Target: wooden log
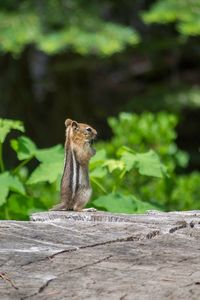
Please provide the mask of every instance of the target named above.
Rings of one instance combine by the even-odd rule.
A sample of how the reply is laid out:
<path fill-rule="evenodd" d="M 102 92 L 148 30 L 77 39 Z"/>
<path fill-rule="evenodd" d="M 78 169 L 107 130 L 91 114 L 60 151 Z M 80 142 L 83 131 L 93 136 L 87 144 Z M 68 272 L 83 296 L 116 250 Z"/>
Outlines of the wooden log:
<path fill-rule="evenodd" d="M 200 299 L 200 211 L 160 213 L 153 210 L 143 215 L 114 214 L 103 212 L 52 212 L 33 213 L 30 222 L 8 221 L 0 221 L 0 299 L 120 299 L 160 299 Z"/>

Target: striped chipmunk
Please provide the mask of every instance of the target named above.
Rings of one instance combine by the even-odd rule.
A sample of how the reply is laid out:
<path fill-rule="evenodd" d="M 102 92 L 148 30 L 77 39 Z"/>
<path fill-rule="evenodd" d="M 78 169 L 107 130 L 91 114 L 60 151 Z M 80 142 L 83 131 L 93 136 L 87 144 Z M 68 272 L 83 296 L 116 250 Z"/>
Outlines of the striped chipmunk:
<path fill-rule="evenodd" d="M 62 177 L 61 182 L 61 202 L 53 207 L 51 210 L 66 210 L 81 211 L 86 204 L 89 200 L 92 192 L 89 179 L 89 173 L 88 169 L 89 161 L 96 152 L 92 145 L 95 138 L 97 134 L 96 130 L 87 124 L 79 123 L 70 119 L 65 120 L 66 132 L 65 153 L 64 164 L 64 168 Z"/>

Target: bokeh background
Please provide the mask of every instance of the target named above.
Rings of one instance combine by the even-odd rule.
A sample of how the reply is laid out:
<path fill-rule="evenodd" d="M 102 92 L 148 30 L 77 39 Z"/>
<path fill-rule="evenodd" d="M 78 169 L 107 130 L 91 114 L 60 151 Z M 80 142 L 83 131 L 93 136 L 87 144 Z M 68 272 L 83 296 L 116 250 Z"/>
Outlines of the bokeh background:
<path fill-rule="evenodd" d="M 185 174 L 198 173 L 200 165 L 199 144 L 200 114 L 200 0 L 104 0 L 100 1 L 66 0 L 0 0 L 0 117 L 5 118 L 22 120 L 26 128 L 26 134 L 40 147 L 49 147 L 59 143 L 64 144 L 64 120 L 68 117 L 94 126 L 99 131 L 99 140 L 108 141 L 112 136 L 112 131 L 106 120 L 111 116 L 117 117 L 120 112 L 126 112 L 140 114 L 144 112 L 151 112 L 155 115 L 162 111 L 174 114 L 178 118 L 175 141 L 179 149 L 187 152 L 189 159 L 182 169 L 178 168 L 178 173 Z M 9 168 L 15 161 L 9 149 L 4 157 Z"/>

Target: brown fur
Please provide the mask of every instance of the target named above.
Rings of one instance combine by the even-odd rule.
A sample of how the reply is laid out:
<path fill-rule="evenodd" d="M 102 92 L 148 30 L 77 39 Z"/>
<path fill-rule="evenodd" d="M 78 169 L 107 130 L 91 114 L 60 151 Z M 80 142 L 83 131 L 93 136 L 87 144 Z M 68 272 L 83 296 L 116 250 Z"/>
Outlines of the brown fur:
<path fill-rule="evenodd" d="M 69 141 L 71 146 L 75 152 L 76 153 L 76 157 L 80 164 L 82 165 L 86 165 L 88 164 L 91 157 L 95 154 L 95 150 L 92 148 L 90 142 L 96 137 L 97 133 L 95 129 L 88 125 L 83 123 L 78 123 L 75 121 L 70 120 L 72 119 L 68 119 L 65 121 L 66 129 L 66 142 L 67 140 L 67 132 L 69 129 L 69 127 L 71 127 Z M 91 131 L 87 131 L 87 127 L 91 129 Z"/>
<path fill-rule="evenodd" d="M 89 200 L 91 193 L 91 189 L 89 181 L 88 168 L 89 161 L 91 157 L 95 154 L 95 150 L 92 147 L 91 143 L 95 138 L 97 134 L 96 130 L 87 124 L 79 123 L 70 119 L 65 120 L 66 131 L 65 154 L 65 164 L 62 178 L 61 183 L 61 203 L 53 207 L 53 210 L 73 210 L 80 211 L 86 204 Z"/>

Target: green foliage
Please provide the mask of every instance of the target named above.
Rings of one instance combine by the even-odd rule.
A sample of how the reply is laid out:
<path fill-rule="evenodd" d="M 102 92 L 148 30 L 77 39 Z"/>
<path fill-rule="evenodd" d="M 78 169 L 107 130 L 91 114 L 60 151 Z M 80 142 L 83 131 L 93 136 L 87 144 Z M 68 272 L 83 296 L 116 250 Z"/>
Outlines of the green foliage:
<path fill-rule="evenodd" d="M 146 23 L 161 23 L 163 24 L 172 22 L 176 22 L 178 31 L 183 35 L 187 36 L 194 35 L 200 35 L 200 4 L 199 0 L 190 0 L 192 1 L 184 0 L 159 0 L 153 4 L 149 12 L 143 13 L 143 18 Z"/>
<path fill-rule="evenodd" d="M 139 43 L 139 36 L 134 29 L 122 25 L 104 21 L 101 16 L 102 12 L 102 8 L 98 5 L 89 4 L 86 10 L 83 2 L 77 0 L 72 2 L 68 0 L 60 1 L 54 1 L 50 0 L 38 2 L 29 0 L 30 1 L 19 3 L 14 13 L 12 8 L 5 3 L 0 4 L 1 9 L 0 16 L 0 40 L 1 38 L 0 50 L 4 52 L 10 52 L 16 54 L 22 52 L 26 45 L 35 44 L 37 48 L 49 54 L 55 54 L 67 50 L 71 50 L 83 55 L 92 54 L 107 56 L 123 50 L 128 45 L 133 45 Z"/>
<path fill-rule="evenodd" d="M 178 89 L 177 90 L 177 91 L 169 93 L 170 92 L 166 92 L 164 98 L 165 107 L 171 108 L 174 110 L 179 111 L 184 108 L 184 109 L 190 107 L 188 108 L 196 109 L 200 108 L 200 88 L 197 86 L 193 86 L 189 88 L 182 87 Z M 176 99 L 176 101 L 173 100 Z"/>
<path fill-rule="evenodd" d="M 17 140 L 15 139 L 11 140 L 11 146 L 16 153 L 19 160 L 23 160 L 30 159 L 35 156 L 35 155 L 37 152 L 37 148 L 36 146 L 28 137 L 24 136 L 20 136 Z"/>
<path fill-rule="evenodd" d="M 127 27 L 115 24 L 109 23 L 105 24 L 99 20 L 97 23 L 91 24 L 91 28 L 83 28 L 76 26 L 67 27 L 60 32 L 48 34 L 45 38 L 43 36 L 38 42 L 37 40 L 37 45 L 39 49 L 49 54 L 54 54 L 66 49 L 71 49 L 74 51 L 83 55 L 92 54 L 107 56 L 111 55 L 115 53 L 120 52 L 128 45 L 133 45 L 138 43 L 139 38 L 135 31 Z"/>
<path fill-rule="evenodd" d="M 14 191 L 19 193 L 23 195 L 25 194 L 25 191 L 23 185 L 20 181 L 18 177 L 14 176 L 12 176 L 9 172 L 5 172 L 0 174 L 0 191 L 1 189 L 0 198 L 0 205 L 4 204 L 9 193 L 9 191 Z"/>
<path fill-rule="evenodd" d="M 21 121 L 17 121 L 4 119 L 0 119 L 0 169 L 3 173 L 4 169 L 4 164 L 2 156 L 2 147 L 8 133 L 13 129 L 23 132 L 24 130 L 24 129 L 23 125 Z"/>
<path fill-rule="evenodd" d="M 63 168 L 64 148 L 59 145 L 46 149 L 38 149 L 34 142 L 28 137 L 22 135 L 15 139 L 10 140 L 10 145 L 15 152 L 19 161 L 18 166 L 6 172 L 2 170 L 0 177 L 0 187 L 1 189 L 0 202 L 1 209 L 0 218 L 8 218 L 27 219 L 30 212 L 36 210 L 47 209 L 52 206 L 58 196 L 59 185 Z M 90 176 L 93 186 L 96 187 L 96 199 L 92 202 L 93 206 L 100 207 L 105 210 L 109 210 L 109 207 L 113 206 L 113 211 L 118 211 L 130 213 L 135 212 L 142 212 L 148 208 L 154 208 L 151 204 L 142 202 L 132 195 L 126 192 L 125 181 L 126 176 L 133 170 L 138 171 L 139 175 L 152 176 L 162 178 L 166 173 L 166 168 L 163 166 L 155 152 L 151 150 L 145 153 L 136 153 L 127 147 L 121 147 L 118 152 L 118 158 L 108 159 L 106 151 L 102 149 L 98 151 L 91 161 L 90 167 L 91 171 Z M 13 129 L 24 130 L 23 125 L 17 121 L 13 122 L 9 120 L 0 120 L 1 124 L 6 124 L 7 131 L 2 130 L 2 140 L 5 141 L 5 136 Z M 32 158 L 38 160 L 38 165 L 30 174 L 26 166 Z M 102 192 L 107 195 L 102 197 Z M 116 200 L 115 204 L 112 203 Z"/>
<path fill-rule="evenodd" d="M 2 143 L 6 140 L 5 139 L 9 132 L 13 129 L 18 130 L 22 132 L 24 132 L 24 128 L 22 123 L 21 121 L 17 121 L 5 119 L 0 119 L 0 143 Z"/>
<path fill-rule="evenodd" d="M 39 49 L 51 55 L 59 53 L 63 51 L 70 50 L 85 55 L 90 54 L 108 56 L 123 51 L 128 45 L 132 46 L 139 43 L 140 37 L 137 31 L 131 26 L 126 26 L 115 22 L 109 21 L 105 17 L 105 13 L 115 8 L 116 3 L 111 1 L 91 2 L 86 4 L 80 0 L 69 0 L 57 1 L 53 0 L 39 1 L 30 0 L 28 1 L 13 1 L 11 5 L 9 1 L 1 1 L 0 6 L 0 51 L 12 53 L 16 55 L 21 53 L 27 45 L 33 44 Z M 182 35 L 187 36 L 200 34 L 200 5 L 198 0 L 191 0 L 188 4 L 188 0 L 157 0 L 151 7 L 149 11 L 143 12 L 142 17 L 145 23 L 165 23 L 177 22 L 177 28 Z"/>
<path fill-rule="evenodd" d="M 148 151 L 150 149 L 154 150 L 165 163 L 167 165 L 169 173 L 174 170 L 176 166 L 185 167 L 188 162 L 188 155 L 184 152 L 177 148 L 175 143 L 176 135 L 175 127 L 178 123 L 178 119 L 175 115 L 162 112 L 155 114 L 148 112 L 146 112 L 140 115 L 127 113 L 121 113 L 118 118 L 109 118 L 108 121 L 109 124 L 112 129 L 114 135 L 112 139 L 109 143 L 102 143 L 99 145 L 107 150 L 108 154 L 112 156 L 116 154 L 121 145 L 124 145 L 133 149 L 140 152 Z"/>
<path fill-rule="evenodd" d="M 127 152 L 126 150 L 122 155 L 122 159 L 124 162 L 126 171 L 130 171 L 133 167 L 137 167 L 135 168 L 138 169 L 138 173 L 141 175 L 152 176 L 160 178 L 163 178 L 163 174 L 166 174 L 166 169 L 164 165 L 162 165 L 157 154 L 152 150 L 149 151 L 145 153 L 139 154 L 130 153 L 133 151 Z"/>
<path fill-rule="evenodd" d="M 182 210 L 199 209 L 200 207 L 200 192 L 199 188 L 200 184 L 200 175 L 197 171 L 192 173 L 188 175 L 177 176 L 176 183 L 175 185 L 171 196 L 172 198 L 171 202 L 172 202 L 174 206 L 176 206 L 178 210 Z"/>
<path fill-rule="evenodd" d="M 112 129 L 114 136 L 109 142 L 99 143 L 98 147 L 103 149 L 111 157 L 115 157 L 122 152 L 122 159 L 130 170 L 125 179 L 125 186 L 119 188 L 122 192 L 131 194 L 142 200 L 157 206 L 161 209 L 166 210 L 195 209 L 200 208 L 200 198 L 197 190 L 198 182 L 200 179 L 200 175 L 198 172 L 187 175 L 178 175 L 177 173 L 184 169 L 187 165 L 189 160 L 188 154 L 178 148 L 175 142 L 177 136 L 175 128 L 179 120 L 175 115 L 163 112 L 154 114 L 148 112 L 140 115 L 127 113 L 121 113 L 118 118 L 109 118 L 108 122 Z M 113 179 L 99 183 L 104 186 L 118 184 L 118 179 L 113 172 Z M 136 162 L 138 157 L 141 157 L 141 165 L 137 162 L 134 171 L 130 169 Z M 146 175 L 146 170 L 151 177 L 138 176 L 136 172 L 137 169 L 139 174 Z M 152 176 L 158 176 L 161 175 L 162 180 L 155 180 Z M 143 154 L 133 153 L 135 151 L 146 152 Z M 123 153 L 122 149 L 129 149 L 127 150 Z M 159 163 L 161 158 L 163 164 Z M 146 153 L 147 149 L 152 149 Z M 121 145 L 127 146 L 122 148 Z M 162 176 L 163 172 L 166 176 Z"/>
<path fill-rule="evenodd" d="M 1 43 L 0 50 L 3 52 L 7 52 L 20 53 L 24 49 L 25 45 L 27 45 L 35 42 L 36 37 L 40 37 L 40 29 L 39 24 L 35 15 L 29 12 L 25 13 L 16 13 L 4 11 L 0 11 L 0 33 Z"/>
<path fill-rule="evenodd" d="M 16 152 L 19 163 L 14 169 L 5 171 L 3 156 L 3 145 L 8 134 L 13 130 L 24 132 L 24 127 L 21 121 L 16 121 L 4 119 L 0 119 L 0 165 L 1 169 L 0 176 L 0 208 L 1 206 L 0 214 L 0 218 L 28 219 L 28 214 L 34 210 L 46 209 L 53 204 L 54 199 L 52 197 L 58 197 L 58 181 L 62 171 L 63 148 L 59 145 L 48 149 L 38 149 L 37 147 L 31 139 L 23 135 L 10 141 L 11 148 Z M 26 166 L 28 162 L 33 159 L 37 159 L 40 164 L 30 175 Z M 48 182 L 53 183 L 51 186 Z M 38 183 L 36 187 L 35 183 Z"/>
<path fill-rule="evenodd" d="M 91 159 L 90 168 L 90 177 L 93 188 L 93 197 L 88 206 L 93 206 L 97 208 L 113 212 L 132 213 L 142 213 L 149 209 L 173 210 L 200 209 L 200 195 L 198 188 L 200 181 L 200 176 L 198 172 L 185 175 L 177 175 L 177 171 L 187 166 L 189 156 L 175 145 L 176 134 L 175 129 L 178 119 L 174 115 L 161 112 L 157 114 L 145 113 L 141 115 L 126 113 L 121 113 L 118 118 L 109 118 L 109 122 L 114 134 L 110 141 L 97 144 L 97 154 Z M 1 160 L 0 187 L 0 218 L 15 219 L 27 219 L 30 213 L 37 210 L 46 210 L 59 200 L 59 187 L 63 168 L 64 148 L 60 145 L 45 149 L 39 149 L 31 139 L 21 134 L 17 139 L 11 139 L 10 144 L 17 156 L 19 164 L 11 170 L 5 170 L 2 155 Z M 6 137 L 13 128 L 23 132 L 24 128 L 22 123 L 18 121 L 4 120 L 0 119 L 1 128 L 0 132 L 1 144 L 1 150 Z M 34 158 L 39 164 L 30 172 L 26 165 Z"/>
<path fill-rule="evenodd" d="M 144 213 L 148 210 L 155 209 L 156 207 L 146 202 L 142 202 L 132 195 L 128 195 L 128 196 L 121 193 L 113 193 L 103 196 L 101 196 L 97 199 L 92 202 L 92 203 L 96 208 L 100 210 L 104 210 L 115 213 L 126 213 L 130 214 L 131 212 L 138 213 Z"/>
<path fill-rule="evenodd" d="M 64 153 L 62 145 L 58 145 L 48 149 L 38 150 L 35 155 L 36 158 L 40 163 L 39 167 L 34 170 L 29 178 L 27 182 L 29 184 L 36 184 L 42 182 L 47 182 L 52 183 L 56 181 L 61 174 L 63 166 L 63 161 Z"/>
<path fill-rule="evenodd" d="M 117 158 L 113 159 L 108 158 L 105 150 L 102 150 L 100 145 L 100 150 L 98 150 L 96 155 L 92 159 L 90 165 L 90 177 L 93 184 L 94 192 L 94 200 L 88 205 L 90 206 L 91 204 L 97 208 L 114 212 L 134 213 L 138 212 L 141 213 L 148 209 L 155 209 L 156 205 L 142 201 L 134 195 L 134 190 L 128 187 L 128 181 L 131 177 L 131 187 L 134 183 L 134 177 L 143 177 L 139 175 L 143 175 L 146 177 L 164 178 L 167 174 L 166 168 L 161 162 L 157 154 L 153 150 L 143 153 L 137 153 L 128 147 L 122 147 L 117 150 Z M 102 196 L 102 191 L 106 195 Z"/>
<path fill-rule="evenodd" d="M 2 206 L 1 208 L 2 210 L 0 214 L 1 218 L 20 220 L 28 220 L 29 218 L 29 214 L 30 214 L 38 210 L 44 210 L 46 209 L 46 205 L 39 199 L 26 194 L 27 195 L 23 195 L 18 193 L 13 193 L 7 198 L 6 205 Z"/>

